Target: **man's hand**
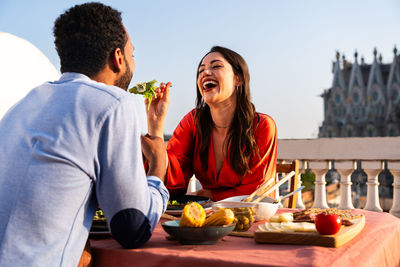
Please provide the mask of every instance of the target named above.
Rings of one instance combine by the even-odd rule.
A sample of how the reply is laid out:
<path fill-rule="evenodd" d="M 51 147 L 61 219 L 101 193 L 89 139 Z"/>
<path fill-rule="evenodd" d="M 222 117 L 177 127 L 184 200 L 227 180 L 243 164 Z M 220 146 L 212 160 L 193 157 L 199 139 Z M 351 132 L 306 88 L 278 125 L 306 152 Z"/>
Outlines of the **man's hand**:
<path fill-rule="evenodd" d="M 148 131 L 151 136 L 157 136 L 163 139 L 164 129 L 164 123 L 165 119 L 168 109 L 170 101 L 169 94 L 169 90 L 172 84 L 171 82 L 166 83 L 168 84 L 161 83 L 159 89 L 158 87 L 156 91 L 156 95 L 150 105 L 148 110 L 146 108 L 147 117 L 147 121 Z M 148 101 L 146 98 L 145 101 L 146 106 L 148 105 Z"/>
<path fill-rule="evenodd" d="M 148 161 L 149 167 L 147 174 L 149 176 L 156 176 L 160 178 L 165 183 L 165 179 L 167 167 L 167 159 L 168 161 L 167 154 L 165 144 L 162 138 L 154 136 L 147 135 L 141 137 L 141 141 L 142 151 L 145 158 Z"/>

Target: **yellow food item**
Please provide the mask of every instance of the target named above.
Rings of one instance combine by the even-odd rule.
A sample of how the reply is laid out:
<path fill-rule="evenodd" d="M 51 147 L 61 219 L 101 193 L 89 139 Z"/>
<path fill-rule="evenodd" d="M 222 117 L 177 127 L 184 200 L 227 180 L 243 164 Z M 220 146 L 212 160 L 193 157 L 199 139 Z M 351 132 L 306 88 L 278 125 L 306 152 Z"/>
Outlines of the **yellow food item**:
<path fill-rule="evenodd" d="M 232 210 L 223 208 L 221 208 L 216 212 L 211 215 L 208 218 L 207 217 L 203 226 L 215 226 L 228 225 L 232 223 L 234 221 L 235 217 L 235 216 Z"/>
<path fill-rule="evenodd" d="M 206 214 L 204 209 L 199 203 L 195 202 L 191 202 L 191 203 L 186 204 L 183 210 L 180 221 L 179 226 L 184 227 L 202 227 L 204 223 L 206 218 Z"/>
<path fill-rule="evenodd" d="M 258 230 L 265 232 L 316 232 L 315 224 L 314 223 L 304 222 L 297 223 L 289 222 L 280 222 L 282 223 L 276 222 L 267 222 L 264 224 L 262 224 L 258 226 Z"/>
<path fill-rule="evenodd" d="M 268 220 L 271 222 L 293 222 L 293 213 L 281 213 L 283 214 L 273 216 Z"/>
<path fill-rule="evenodd" d="M 293 213 L 283 213 L 279 215 L 279 218 L 280 222 L 293 222 Z"/>
<path fill-rule="evenodd" d="M 243 207 L 241 208 L 234 208 L 232 209 L 235 215 L 235 219 L 236 225 L 234 231 L 247 231 L 251 226 L 251 225 L 254 221 L 255 210 L 251 207 Z"/>
<path fill-rule="evenodd" d="M 271 222 L 280 222 L 279 215 L 275 215 L 273 216 L 268 220 Z"/>

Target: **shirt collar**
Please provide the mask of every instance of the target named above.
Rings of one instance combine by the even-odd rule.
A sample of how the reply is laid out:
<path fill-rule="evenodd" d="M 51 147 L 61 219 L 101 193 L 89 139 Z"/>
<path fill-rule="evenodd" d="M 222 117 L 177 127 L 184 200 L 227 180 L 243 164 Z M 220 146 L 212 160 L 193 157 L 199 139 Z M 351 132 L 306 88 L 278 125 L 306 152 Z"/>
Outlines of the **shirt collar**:
<path fill-rule="evenodd" d="M 89 77 L 81 73 L 70 72 L 67 72 L 63 73 L 58 82 L 59 83 L 61 83 L 73 81 L 86 81 L 84 82 L 92 81 Z"/>

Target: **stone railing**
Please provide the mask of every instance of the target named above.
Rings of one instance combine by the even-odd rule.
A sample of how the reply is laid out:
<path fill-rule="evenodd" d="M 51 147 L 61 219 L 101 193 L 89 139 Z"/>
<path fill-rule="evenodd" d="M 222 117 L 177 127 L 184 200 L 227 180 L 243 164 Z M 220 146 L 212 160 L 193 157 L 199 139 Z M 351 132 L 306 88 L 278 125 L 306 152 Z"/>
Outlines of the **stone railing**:
<path fill-rule="evenodd" d="M 378 175 L 384 169 L 385 165 L 394 177 L 393 190 L 393 202 L 389 212 L 395 216 L 400 217 L 400 137 L 379 137 L 375 138 L 331 138 L 309 139 L 278 139 L 278 161 L 286 161 L 299 160 L 300 169 L 300 173 L 309 170 L 315 173 L 315 178 L 314 201 L 311 207 L 322 208 L 328 208 L 329 206 L 327 201 L 325 176 L 332 167 L 331 162 L 335 161 L 335 168 L 341 176 L 340 187 L 340 195 L 339 208 L 344 209 L 355 209 L 352 203 L 351 186 L 351 175 L 357 167 L 356 161 L 361 162 L 361 167 L 368 176 L 367 183 L 367 194 L 364 209 L 374 211 L 381 212 L 382 208 L 380 204 L 378 186 L 379 188 Z M 301 194 L 298 194 L 297 202 L 300 208 L 305 208 L 301 198 Z"/>

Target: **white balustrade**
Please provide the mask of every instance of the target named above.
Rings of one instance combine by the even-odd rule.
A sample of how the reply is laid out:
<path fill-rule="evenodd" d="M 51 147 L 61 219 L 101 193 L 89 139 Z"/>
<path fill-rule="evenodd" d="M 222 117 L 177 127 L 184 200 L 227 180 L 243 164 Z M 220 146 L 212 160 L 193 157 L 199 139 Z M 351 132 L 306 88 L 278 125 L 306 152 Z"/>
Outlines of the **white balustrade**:
<path fill-rule="evenodd" d="M 340 185 L 340 202 L 339 207 L 343 209 L 353 209 L 351 197 L 351 174 L 354 169 L 352 165 L 352 161 L 361 161 L 362 167 L 368 176 L 367 187 L 367 200 L 365 204 L 365 210 L 382 211 L 379 201 L 378 176 L 382 169 L 382 163 L 387 161 L 387 169 L 394 175 L 393 188 L 393 203 L 390 209 L 390 213 L 400 218 L 400 154 L 399 150 L 400 144 L 400 136 L 395 137 L 365 137 L 343 138 L 325 138 L 303 139 L 278 139 L 278 160 L 290 160 L 309 161 L 309 167 L 316 175 L 313 207 L 328 207 L 326 196 L 326 187 L 325 176 L 329 168 L 324 166 L 312 166 L 317 162 L 323 165 L 328 165 L 330 161 L 335 161 L 336 168 L 342 177 Z M 341 162 L 346 162 L 347 166 L 340 166 Z"/>
<path fill-rule="evenodd" d="M 382 212 L 382 209 L 379 202 L 379 193 L 378 188 L 379 184 L 378 180 L 378 176 L 384 167 L 384 162 L 378 161 L 362 161 L 362 167 L 368 176 L 367 185 L 367 197 L 366 204 L 364 208 L 366 210 Z"/>
<path fill-rule="evenodd" d="M 308 167 L 308 162 L 306 161 L 299 161 L 299 168 L 298 183 L 298 187 L 301 187 L 302 185 L 301 175 Z M 296 208 L 301 209 L 305 209 L 305 206 L 302 199 L 302 195 L 300 191 L 299 193 L 295 194 L 297 195 L 296 200 Z"/>
<path fill-rule="evenodd" d="M 326 183 L 325 176 L 328 171 L 331 167 L 331 161 L 310 161 L 308 166 L 311 171 L 315 173 L 316 176 L 314 184 L 315 184 L 314 197 L 314 202 L 312 206 L 312 208 L 329 208 L 327 201 L 326 194 Z"/>
<path fill-rule="evenodd" d="M 387 167 L 392 174 L 394 178 L 393 189 L 393 202 L 392 207 L 389 212 L 393 215 L 400 218 L 400 163 L 399 161 L 395 162 L 390 162 L 389 160 L 388 165 L 388 167 Z"/>
<path fill-rule="evenodd" d="M 353 172 L 357 167 L 357 162 L 355 161 L 335 161 L 335 167 L 341 176 L 340 187 L 340 201 L 339 208 L 345 210 L 349 210 L 354 209 L 351 196 L 351 176 Z"/>

